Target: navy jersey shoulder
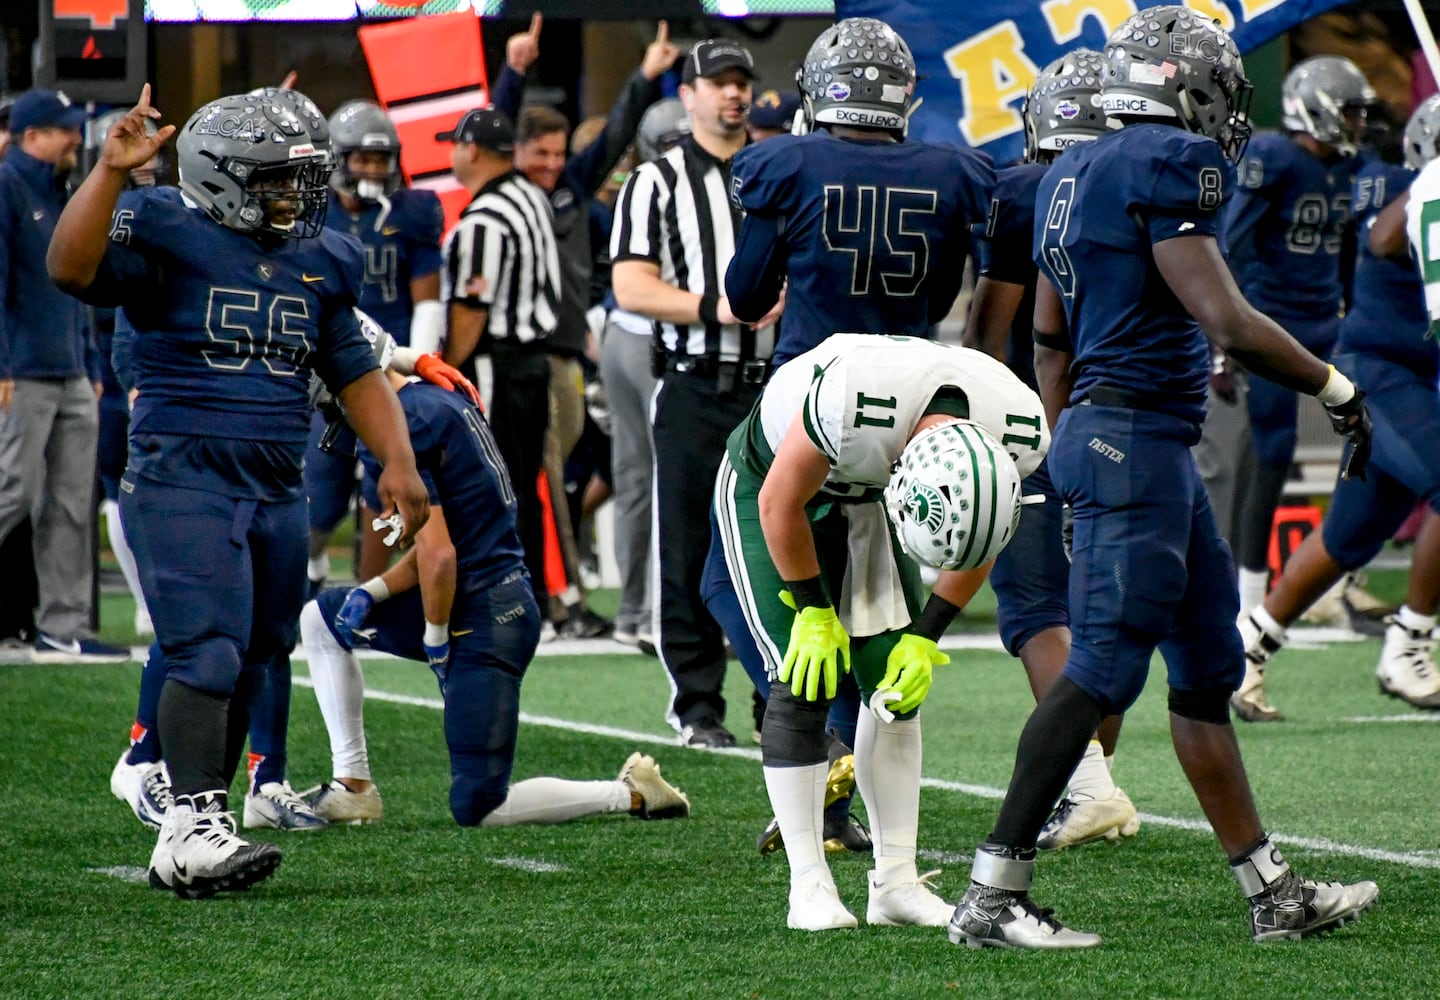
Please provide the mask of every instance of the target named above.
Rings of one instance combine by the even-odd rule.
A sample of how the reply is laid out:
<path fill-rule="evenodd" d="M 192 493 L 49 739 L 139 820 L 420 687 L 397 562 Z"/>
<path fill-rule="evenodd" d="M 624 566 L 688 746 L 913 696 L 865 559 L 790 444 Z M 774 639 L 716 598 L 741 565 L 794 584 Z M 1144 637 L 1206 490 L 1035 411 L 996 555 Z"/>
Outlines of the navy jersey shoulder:
<path fill-rule="evenodd" d="M 136 331 L 133 364 L 137 382 L 144 387 L 132 417 L 133 433 L 267 443 L 284 452 L 303 449 L 309 426 L 308 382 L 312 369 L 336 392 L 377 365 L 353 315 L 360 279 L 360 248 L 352 239 L 327 231 L 309 240 L 286 240 L 272 247 L 213 222 L 173 189 L 147 189 L 124 194 L 114 215 L 106 265 L 115 277 L 114 298 Z M 248 488 L 249 476 L 267 477 L 260 461 L 255 469 L 236 469 L 231 487 Z"/>
<path fill-rule="evenodd" d="M 486 418 L 461 395 L 424 382 L 405 385 L 399 394 L 419 472 L 429 488 L 431 502 L 442 508 L 457 558 L 457 586 L 463 591 L 491 585 L 523 567 L 523 550 L 516 531 L 515 495 Z M 366 481 L 373 483 L 380 469 L 373 454 L 363 448 L 360 457 L 372 474 Z"/>
<path fill-rule="evenodd" d="M 932 296 L 946 296 L 947 309 L 956 290 L 950 278 L 963 271 L 970 244 L 970 227 L 985 218 L 996 177 L 989 157 L 974 150 L 916 142 L 884 143 L 843 140 L 823 131 L 800 137 L 782 136 L 760 142 L 736 155 L 732 176 L 732 196 L 749 214 L 785 220 L 781 238 L 787 262 L 786 311 L 775 356 L 781 360 L 802 353 L 837 331 L 927 334 L 932 323 Z"/>
<path fill-rule="evenodd" d="M 1225 217 L 1227 253 L 1239 285 L 1252 304 L 1265 313 L 1289 318 L 1322 320 L 1336 316 L 1343 291 L 1341 267 L 1345 233 L 1351 219 L 1351 186 L 1361 160 L 1334 155 L 1323 160 L 1283 133 L 1265 132 L 1253 138 L 1238 169 L 1238 192 Z"/>
<path fill-rule="evenodd" d="M 984 224 L 975 226 L 973 230 L 976 240 L 976 256 L 979 273 L 993 280 L 1016 284 L 1027 284 L 1034 279 L 1033 237 L 1036 191 L 1049 166 L 1042 164 L 1018 164 L 998 171 L 996 183 Z"/>
<path fill-rule="evenodd" d="M 410 281 L 437 273 L 442 265 L 439 247 L 444 212 L 435 194 L 401 187 L 389 195 L 388 204 L 370 203 L 352 214 L 333 191 L 326 221 L 327 229 L 347 234 L 361 243 L 363 281 L 358 304 L 403 345 L 409 343 L 409 328 L 414 305 Z"/>
<path fill-rule="evenodd" d="M 1215 141 L 1163 124 L 1135 124 L 1069 149 L 1050 166 L 1037 191 L 1034 237 L 1036 264 L 1062 297 L 1076 354 L 1074 400 L 1080 400 L 1094 385 L 1108 385 L 1154 397 L 1160 407 L 1198 422 L 1203 417 L 1209 349 L 1199 329 L 1158 272 L 1151 247 L 1175 237 L 1214 236 L 1218 228 L 1217 213 L 1233 189 L 1234 172 Z"/>
<path fill-rule="evenodd" d="M 1378 257 L 1370 251 L 1368 236 L 1376 215 L 1396 198 L 1407 191 L 1416 174 L 1403 166 L 1375 162 L 1363 166 L 1353 184 L 1353 203 L 1357 227 L 1358 249 L 1351 305 L 1340 327 L 1338 353 L 1362 353 L 1381 357 L 1399 363 L 1419 377 L 1433 384 L 1440 367 L 1440 345 L 1426 335 L 1428 326 L 1421 275 L 1413 259 Z"/>

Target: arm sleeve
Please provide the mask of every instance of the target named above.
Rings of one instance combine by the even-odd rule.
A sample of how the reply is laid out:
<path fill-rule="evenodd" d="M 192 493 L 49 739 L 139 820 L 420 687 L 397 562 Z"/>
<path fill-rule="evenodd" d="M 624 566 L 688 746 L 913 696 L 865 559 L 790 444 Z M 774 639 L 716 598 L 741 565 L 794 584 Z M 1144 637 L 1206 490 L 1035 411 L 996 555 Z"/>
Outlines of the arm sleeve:
<path fill-rule="evenodd" d="M 1172 238 L 1188 236 L 1216 236 L 1220 229 L 1221 209 L 1234 192 L 1235 172 L 1215 141 L 1181 132 L 1178 146 L 1157 151 L 1151 193 L 1147 203 L 1140 207 L 1153 244 Z"/>
<path fill-rule="evenodd" d="M 414 213 L 415 225 L 415 243 L 411 269 L 412 278 L 425 277 L 439 271 L 443 263 L 440 244 L 444 221 L 443 208 L 438 198 L 433 192 L 417 190 L 413 192 L 416 196 L 416 204 Z"/>
<path fill-rule="evenodd" d="M 136 381 L 134 351 L 136 332 L 122 309 L 116 309 L 114 331 L 111 343 L 111 356 L 110 361 L 118 382 L 127 393 L 135 389 Z"/>
<path fill-rule="evenodd" d="M 586 148 L 567 160 L 564 176 L 569 185 L 585 199 L 591 197 L 633 141 L 645 110 L 662 96 L 659 82 L 647 80 L 637 69 L 628 80 L 619 98 L 613 106 L 604 128 Z"/>
<path fill-rule="evenodd" d="M 507 115 L 514 123 L 521 108 L 525 86 L 525 78 L 506 64 L 500 72 L 490 93 L 491 106 Z"/>
<path fill-rule="evenodd" d="M 735 250 L 725 276 L 725 290 L 732 312 L 741 319 L 755 320 L 764 316 L 778 301 L 786 271 L 787 256 L 783 242 L 784 224 L 780 219 L 747 215 L 742 223 Z"/>
<path fill-rule="evenodd" d="M 643 164 L 630 174 L 618 198 L 611 235 L 610 251 L 614 263 L 633 258 L 658 262 L 660 258 L 661 191 L 659 170 L 652 164 Z"/>

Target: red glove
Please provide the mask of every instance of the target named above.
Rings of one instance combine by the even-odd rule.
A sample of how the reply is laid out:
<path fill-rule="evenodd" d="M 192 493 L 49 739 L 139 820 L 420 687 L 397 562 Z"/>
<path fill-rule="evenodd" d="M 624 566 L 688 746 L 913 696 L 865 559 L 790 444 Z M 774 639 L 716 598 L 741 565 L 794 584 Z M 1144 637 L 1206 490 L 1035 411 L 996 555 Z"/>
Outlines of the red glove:
<path fill-rule="evenodd" d="M 415 364 L 415 374 L 426 381 L 452 391 L 458 391 L 466 395 L 474 405 L 483 410 L 483 406 L 478 392 L 473 383 L 456 368 L 443 361 L 439 353 L 420 354 Z"/>

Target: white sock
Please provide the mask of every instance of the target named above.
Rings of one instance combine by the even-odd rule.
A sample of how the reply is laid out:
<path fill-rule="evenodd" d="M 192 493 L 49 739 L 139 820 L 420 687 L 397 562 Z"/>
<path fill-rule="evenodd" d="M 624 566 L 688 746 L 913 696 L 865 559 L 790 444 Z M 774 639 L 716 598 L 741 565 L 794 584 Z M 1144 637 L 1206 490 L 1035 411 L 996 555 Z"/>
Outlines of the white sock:
<path fill-rule="evenodd" d="M 1283 644 L 1287 639 L 1285 627 L 1279 624 L 1262 604 L 1255 607 L 1248 613 L 1256 625 L 1275 642 Z"/>
<path fill-rule="evenodd" d="M 123 576 L 136 604 L 136 621 L 149 620 L 149 614 L 141 587 L 135 558 L 126 538 L 118 502 L 113 500 L 105 500 L 102 504 L 102 511 L 105 517 L 111 547 Z"/>
<path fill-rule="evenodd" d="M 313 583 L 322 583 L 327 580 L 330 570 L 330 559 L 327 552 L 322 551 L 318 556 L 310 557 L 307 564 L 307 579 Z"/>
<path fill-rule="evenodd" d="M 1082 758 L 1070 780 L 1068 796 L 1075 801 L 1107 800 L 1115 796 L 1115 787 L 1099 740 L 1092 739 L 1088 745 Z"/>
<path fill-rule="evenodd" d="M 480 821 L 482 827 L 497 827 L 527 824 L 555 824 L 586 816 L 608 813 L 629 812 L 632 800 L 630 788 L 618 780 L 575 781 L 549 777 L 536 777 L 511 785 L 505 801 Z"/>
<path fill-rule="evenodd" d="M 364 677 L 357 658 L 340 644 L 325 623 L 318 603 L 312 600 L 305 605 L 300 616 L 301 637 L 307 655 L 312 683 L 329 734 L 333 775 L 372 781 L 363 719 Z"/>
<path fill-rule="evenodd" d="M 1267 591 L 1268 579 L 1268 570 L 1252 570 L 1241 568 L 1238 574 L 1239 599 L 1241 616 L 1262 604 Z"/>
<path fill-rule="evenodd" d="M 854 752 L 857 786 L 866 805 L 874 848 L 876 879 L 883 884 L 897 877 L 914 879 L 922 758 L 920 717 L 886 723 L 862 708 L 859 714 Z"/>
<path fill-rule="evenodd" d="M 1397 623 L 1411 631 L 1424 632 L 1428 633 L 1434 630 L 1437 620 L 1435 615 L 1423 615 L 1413 611 L 1408 605 L 1404 605 L 1399 610 L 1396 616 Z"/>
<path fill-rule="evenodd" d="M 792 889 L 818 866 L 828 872 L 823 843 L 823 810 L 828 763 L 792 767 L 763 767 L 763 771 L 769 799 L 780 828 L 790 869 Z"/>
<path fill-rule="evenodd" d="M 1113 775 L 1114 762 L 1115 758 L 1113 754 L 1103 758 L 1107 769 Z"/>

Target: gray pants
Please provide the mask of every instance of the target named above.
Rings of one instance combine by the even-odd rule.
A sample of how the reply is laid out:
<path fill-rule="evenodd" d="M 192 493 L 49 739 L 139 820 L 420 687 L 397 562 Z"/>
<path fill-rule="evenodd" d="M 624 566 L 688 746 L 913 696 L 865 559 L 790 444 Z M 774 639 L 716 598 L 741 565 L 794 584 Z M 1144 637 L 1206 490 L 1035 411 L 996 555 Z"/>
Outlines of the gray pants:
<path fill-rule="evenodd" d="M 34 560 L 39 596 L 38 631 L 60 639 L 89 638 L 92 582 L 92 541 L 96 518 L 95 498 L 98 427 L 98 405 L 92 382 L 82 376 L 65 380 L 17 380 L 11 407 L 0 419 L 0 540 L 7 536 L 28 513 L 32 520 Z"/>
<path fill-rule="evenodd" d="M 1250 421 L 1247 403 L 1248 382 L 1244 372 L 1234 374 L 1235 402 L 1226 402 L 1211 389 L 1208 394 L 1206 418 L 1200 442 L 1193 447 L 1192 454 L 1206 489 L 1219 531 L 1235 553 L 1239 541 L 1240 521 L 1244 514 L 1241 475 L 1251 464 L 1245 459 L 1251 449 Z"/>
<path fill-rule="evenodd" d="M 650 370 L 650 337 L 633 334 L 607 322 L 600 350 L 600 371 L 612 416 L 611 439 L 611 458 L 614 499 L 615 555 L 621 582 L 620 601 L 614 624 L 621 630 L 651 631 L 650 573 L 649 569 L 653 465 L 650 412 L 656 381 Z"/>

